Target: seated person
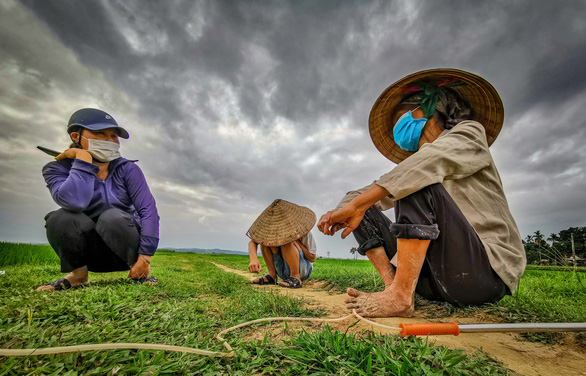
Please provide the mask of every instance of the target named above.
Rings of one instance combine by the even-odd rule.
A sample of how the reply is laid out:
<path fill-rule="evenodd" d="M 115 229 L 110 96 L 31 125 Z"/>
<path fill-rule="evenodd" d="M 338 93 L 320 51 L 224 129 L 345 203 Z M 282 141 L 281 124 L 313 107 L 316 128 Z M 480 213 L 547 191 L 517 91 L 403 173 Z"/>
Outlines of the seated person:
<path fill-rule="evenodd" d="M 52 197 L 61 208 L 45 216 L 48 241 L 60 258 L 62 272 L 69 273 L 65 277 L 38 287 L 37 290 L 63 290 L 88 284 L 88 271 L 103 272 L 130 270 L 129 278 L 156 283 L 156 278 L 150 276 L 150 260 L 158 246 L 159 218 L 155 202 L 141 170 L 135 162 L 122 158 L 119 152 L 119 137 L 127 139 L 129 135 L 110 115 L 101 110 L 85 108 L 77 111 L 70 118 L 67 129 L 73 143 L 70 148 L 55 157 L 56 161 L 46 164 L 42 172 Z"/>
<path fill-rule="evenodd" d="M 499 175 L 489 149 L 502 127 L 504 115 L 503 105 L 497 92 L 486 80 L 474 74 L 452 69 L 434 69 L 413 74 L 400 80 L 386 89 L 374 104 L 369 121 L 370 134 L 374 144 L 383 155 L 399 165 L 370 185 L 347 194 L 336 209 L 323 215 L 318 224 L 320 231 L 329 236 L 342 229 L 342 239 L 353 232 L 359 244 L 358 252 L 368 257 L 385 283 L 385 290 L 371 295 L 348 288 L 347 308 L 369 317 L 410 316 L 414 311 L 414 291 L 427 299 L 444 301 L 457 305 L 471 305 L 495 302 L 514 292 L 526 265 L 526 259 L 519 231 L 510 212 Z M 395 224 L 380 212 L 395 207 Z"/>
<path fill-rule="evenodd" d="M 252 283 L 262 285 L 277 284 L 277 277 L 283 280 L 278 283 L 281 287 L 290 288 L 301 288 L 303 281 L 310 277 L 316 257 L 316 246 L 310 231 L 316 222 L 316 217 L 313 211 L 306 207 L 299 206 L 284 200 L 277 199 L 257 218 L 247 233 L 251 240 L 248 247 L 250 259 L 249 270 L 254 273 L 260 273 L 262 268 L 257 255 L 257 247 L 260 243 L 261 252 L 269 273 L 264 276 L 254 279 Z"/>

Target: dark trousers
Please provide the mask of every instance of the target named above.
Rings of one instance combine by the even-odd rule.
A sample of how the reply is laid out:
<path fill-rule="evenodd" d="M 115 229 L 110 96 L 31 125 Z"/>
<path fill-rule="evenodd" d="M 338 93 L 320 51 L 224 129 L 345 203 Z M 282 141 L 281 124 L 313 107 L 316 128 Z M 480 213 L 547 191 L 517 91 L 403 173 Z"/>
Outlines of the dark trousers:
<path fill-rule="evenodd" d="M 368 209 L 361 223 L 353 232 L 359 244 L 358 252 L 364 255 L 368 250 L 383 246 L 389 259 L 393 258 L 397 251 L 397 238 L 431 240 L 415 291 L 425 299 L 443 301 L 458 305 L 474 305 L 495 302 L 510 294 L 509 289 L 491 267 L 484 247 L 477 234 L 446 190 L 441 184 L 434 184 L 399 200 L 395 200 L 395 209 L 396 223 L 392 223 L 375 205 Z"/>
<path fill-rule="evenodd" d="M 67 211 L 63 208 L 50 213 L 45 216 L 47 237 L 50 244 L 60 258 L 62 272 L 70 272 L 80 267 L 87 266 L 88 270 L 94 272 L 107 272 L 128 270 L 137 261 L 140 238 L 138 226 L 132 215 L 118 209 L 110 209 L 101 214 L 95 222 L 84 213 Z"/>

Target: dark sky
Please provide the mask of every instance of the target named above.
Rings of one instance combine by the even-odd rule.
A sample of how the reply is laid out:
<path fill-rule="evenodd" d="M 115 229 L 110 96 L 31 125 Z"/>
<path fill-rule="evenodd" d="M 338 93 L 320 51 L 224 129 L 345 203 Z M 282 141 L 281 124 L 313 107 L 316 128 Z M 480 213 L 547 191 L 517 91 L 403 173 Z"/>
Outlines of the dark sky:
<path fill-rule="evenodd" d="M 501 94 L 506 110 L 505 125 L 492 149 L 514 216 L 524 237 L 538 229 L 547 234 L 586 223 L 585 177 L 586 131 L 583 110 L 586 99 L 586 2 L 582 1 L 297 1 L 9 1 L 0 3 L 0 234 L 0 240 L 44 243 L 43 215 L 55 208 L 39 171 L 49 159 L 34 148 L 37 144 L 64 150 L 68 143 L 65 122 L 76 109 L 96 106 L 112 114 L 132 135 L 122 146 L 123 157 L 139 160 L 161 212 L 161 246 L 245 249 L 247 240 L 244 234 L 257 215 L 277 197 L 313 208 L 318 217 L 336 204 L 347 191 L 368 184 L 395 166 L 376 151 L 368 135 L 367 120 L 374 101 L 387 86 L 406 75 L 422 69 L 449 67 L 471 71 L 489 80 Z M 355 241 L 322 237 L 314 229 L 319 253 L 343 257 Z"/>

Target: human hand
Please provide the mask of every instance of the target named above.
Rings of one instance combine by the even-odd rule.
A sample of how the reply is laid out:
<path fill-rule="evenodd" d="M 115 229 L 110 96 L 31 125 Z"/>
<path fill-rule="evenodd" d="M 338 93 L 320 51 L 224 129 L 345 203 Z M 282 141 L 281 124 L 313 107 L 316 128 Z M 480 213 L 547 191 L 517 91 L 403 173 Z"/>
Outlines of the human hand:
<path fill-rule="evenodd" d="M 259 261 L 257 260 L 251 260 L 251 261 L 248 267 L 250 272 L 253 273 L 260 273 L 262 269 L 262 267 Z"/>
<path fill-rule="evenodd" d="M 339 230 L 344 227 L 342 224 L 333 224 L 333 226 L 330 222 L 331 220 L 331 216 L 334 211 L 328 211 L 326 214 L 322 215 L 322 216 L 318 222 L 317 226 L 320 232 L 324 233 L 326 235 L 332 235 Z"/>
<path fill-rule="evenodd" d="M 360 210 L 355 206 L 350 203 L 341 208 L 327 213 L 323 215 L 318 223 L 318 228 L 326 235 L 333 235 L 339 230 L 344 229 L 341 235 L 342 239 L 346 238 L 360 223 L 364 215 L 364 211 Z"/>
<path fill-rule="evenodd" d="M 75 148 L 69 148 L 62 153 L 56 156 L 55 158 L 56 160 L 60 160 L 65 158 L 76 159 L 80 159 L 90 163 L 92 163 L 93 160 L 89 152 L 83 149 Z"/>
<path fill-rule="evenodd" d="M 323 215 L 318 222 L 317 226 L 319 231 L 327 235 L 333 236 L 337 231 L 347 226 L 340 223 L 332 223 L 331 220 L 332 214 L 336 211 L 329 211 Z"/>
<path fill-rule="evenodd" d="M 151 256 L 139 255 L 136 263 L 132 267 L 129 272 L 128 277 L 132 279 L 139 279 L 148 277 L 150 273 L 150 263 L 146 260 L 150 261 Z"/>

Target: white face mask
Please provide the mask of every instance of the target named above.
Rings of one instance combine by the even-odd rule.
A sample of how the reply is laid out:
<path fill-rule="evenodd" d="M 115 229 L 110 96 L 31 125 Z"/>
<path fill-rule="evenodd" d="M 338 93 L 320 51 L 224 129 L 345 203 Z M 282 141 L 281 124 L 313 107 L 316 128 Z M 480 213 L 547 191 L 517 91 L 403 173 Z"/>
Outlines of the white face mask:
<path fill-rule="evenodd" d="M 109 162 L 120 157 L 121 156 L 119 152 L 120 145 L 114 142 L 96 139 L 89 139 L 85 137 L 80 136 L 87 140 L 88 144 L 88 148 L 87 150 L 94 159 L 101 162 Z"/>

